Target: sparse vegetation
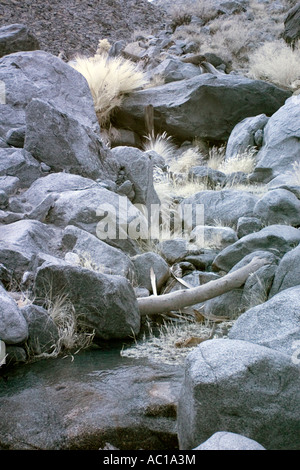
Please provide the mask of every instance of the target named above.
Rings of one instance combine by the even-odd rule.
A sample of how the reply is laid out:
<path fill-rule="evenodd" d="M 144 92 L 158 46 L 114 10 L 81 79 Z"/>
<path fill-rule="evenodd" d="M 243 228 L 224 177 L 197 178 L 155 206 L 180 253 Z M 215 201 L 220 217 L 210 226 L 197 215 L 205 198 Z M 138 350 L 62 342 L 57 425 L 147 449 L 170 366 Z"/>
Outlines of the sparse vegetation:
<path fill-rule="evenodd" d="M 300 42 L 296 43 L 294 49 L 293 49 L 282 40 L 276 40 L 264 44 L 256 50 L 250 55 L 250 68 L 249 75 L 253 78 L 269 81 L 278 86 L 287 88 L 293 91 L 300 88 Z"/>
<path fill-rule="evenodd" d="M 228 331 L 232 326 L 235 321 L 226 321 L 222 322 L 217 325 L 206 320 L 201 323 L 194 320 L 189 320 L 183 316 L 182 319 L 174 322 L 166 321 L 155 331 L 150 324 L 147 334 L 145 333 L 143 337 L 130 347 L 122 350 L 120 354 L 124 357 L 140 358 L 144 357 L 149 359 L 154 362 L 170 364 L 183 364 L 187 355 L 197 346 L 202 342 L 209 339 L 214 338 L 226 337 Z"/>
<path fill-rule="evenodd" d="M 226 146 L 224 145 L 218 147 L 214 146 L 209 149 L 209 153 L 207 162 L 207 166 L 212 169 L 217 170 L 219 169 L 223 162 L 225 157 Z"/>
<path fill-rule="evenodd" d="M 201 28 L 197 22 L 181 23 L 181 27 L 174 31 L 174 39 L 188 39 L 198 44 L 198 53 L 203 54 L 209 52 L 213 52 L 222 58 L 232 69 L 246 73 L 249 71 L 249 58 L 267 41 L 277 41 L 282 31 L 282 25 L 287 11 L 293 4 L 288 1 L 282 1 L 283 8 L 278 10 L 274 9 L 270 13 L 264 4 L 255 0 L 250 0 L 247 12 L 241 11 L 235 14 L 229 16 L 219 14 L 214 2 L 202 0 L 195 2 L 186 2 L 185 7 L 180 10 L 173 13 L 175 19 L 179 24 L 179 18 L 191 14 L 198 17 L 204 23 L 205 29 Z M 288 68 L 293 68 L 294 59 L 288 64 Z M 289 57 L 284 57 L 284 61 L 289 61 Z M 280 58 L 278 64 L 282 64 Z"/>
<path fill-rule="evenodd" d="M 172 136 L 168 136 L 166 132 L 159 134 L 155 135 L 154 131 L 145 137 L 146 141 L 144 142 L 143 147 L 144 151 L 154 151 L 164 158 L 167 161 L 174 156 L 174 154 L 176 151 L 176 146 L 172 140 Z"/>
<path fill-rule="evenodd" d="M 175 161 L 175 159 L 169 163 L 169 171 L 174 174 L 179 173 L 186 173 L 194 166 L 203 164 L 203 158 L 202 156 L 196 147 L 192 147 L 182 153 Z"/>
<path fill-rule="evenodd" d="M 43 353 L 38 357 L 56 357 L 62 353 L 69 354 L 75 354 L 80 350 L 88 348 L 92 343 L 94 336 L 94 332 L 90 331 L 86 326 L 83 319 L 81 319 L 75 311 L 74 307 L 66 295 L 62 295 L 53 299 L 47 299 L 47 309 L 50 317 L 54 322 L 58 329 L 59 339 L 53 346 L 53 351 L 50 353 Z"/>
<path fill-rule="evenodd" d="M 257 152 L 256 147 L 250 147 L 248 149 L 221 163 L 218 169 L 226 174 L 230 174 L 236 172 L 243 172 L 247 174 L 252 173 L 255 167 L 255 156 Z"/>
<path fill-rule="evenodd" d="M 121 105 L 124 95 L 144 86 L 147 81 L 143 72 L 138 65 L 120 56 L 109 58 L 107 54 L 108 46 L 107 41 L 101 40 L 96 55 L 90 58 L 84 57 L 77 57 L 75 61 L 69 64 L 85 77 L 89 85 L 94 102 L 96 112 L 100 125 L 104 127 L 109 127 L 110 123 L 110 119 L 114 109 Z"/>

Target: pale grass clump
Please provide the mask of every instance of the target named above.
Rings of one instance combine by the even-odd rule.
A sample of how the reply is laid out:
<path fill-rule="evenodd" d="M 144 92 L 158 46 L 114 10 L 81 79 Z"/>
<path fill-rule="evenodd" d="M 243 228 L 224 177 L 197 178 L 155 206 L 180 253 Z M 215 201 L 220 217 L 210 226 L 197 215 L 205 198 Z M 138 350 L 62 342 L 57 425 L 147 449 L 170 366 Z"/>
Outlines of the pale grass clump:
<path fill-rule="evenodd" d="M 207 164 L 208 167 L 217 171 L 223 162 L 225 157 L 226 147 L 225 145 L 219 146 L 221 147 L 214 146 L 209 149 Z"/>
<path fill-rule="evenodd" d="M 250 41 L 253 37 L 251 27 L 248 22 L 246 22 L 242 16 L 235 15 L 225 20 L 221 17 L 213 21 L 210 26 L 213 37 L 213 45 L 222 45 L 222 48 L 224 51 L 229 50 L 233 56 L 238 57 L 241 52 L 244 53 L 246 50 Z"/>
<path fill-rule="evenodd" d="M 88 83 L 93 99 L 96 112 L 100 125 L 107 127 L 110 122 L 111 115 L 114 109 L 121 106 L 124 96 L 145 85 L 147 81 L 143 72 L 137 65 L 129 60 L 122 57 L 115 57 L 109 58 L 107 54 L 107 45 L 106 43 L 99 46 L 98 51 L 99 53 L 90 58 L 84 57 L 77 57 L 74 63 L 69 64 L 84 76 Z"/>
<path fill-rule="evenodd" d="M 149 135 L 145 136 L 146 141 L 144 142 L 143 147 L 143 151 L 154 151 L 164 158 L 166 161 L 172 158 L 177 149 L 176 145 L 173 142 L 171 136 L 168 136 L 166 132 L 159 134 L 155 135 L 154 130 Z"/>
<path fill-rule="evenodd" d="M 94 336 L 94 331 L 90 331 L 76 313 L 73 305 L 66 295 L 60 295 L 53 299 L 46 299 L 47 309 L 50 317 L 58 328 L 58 341 L 53 346 L 53 351 L 50 353 L 43 353 L 38 357 L 56 357 L 64 352 L 69 353 L 76 353 L 80 350 L 88 348 L 92 343 Z"/>
<path fill-rule="evenodd" d="M 226 160 L 221 163 L 218 168 L 221 171 L 226 174 L 230 174 L 236 172 L 243 172 L 249 174 L 253 172 L 256 163 L 255 156 L 257 152 L 256 147 L 251 147 L 243 152 L 237 154 L 233 157 Z"/>
<path fill-rule="evenodd" d="M 186 0 L 184 4 L 179 7 L 173 6 L 170 11 L 170 14 L 175 25 L 179 26 L 183 24 L 189 24 L 191 20 L 192 15 L 195 15 L 199 17 L 206 23 L 210 21 L 215 18 L 218 14 L 214 2 L 211 0 L 198 0 L 196 1 Z"/>
<path fill-rule="evenodd" d="M 266 43 L 263 45 L 250 55 L 249 64 L 249 76 L 252 78 L 268 81 L 278 86 L 294 90 L 300 88 L 300 42 L 296 43 L 294 49 L 285 43 L 285 41 L 281 39 Z"/>
<path fill-rule="evenodd" d="M 160 200 L 168 203 L 168 199 L 170 195 L 173 197 L 187 197 L 191 196 L 200 191 L 208 189 L 206 183 L 200 183 L 196 181 L 188 180 L 186 176 L 180 180 L 170 177 L 168 181 L 159 183 L 155 183 L 155 189 L 158 196 Z"/>
<path fill-rule="evenodd" d="M 144 336 L 132 346 L 121 351 L 121 356 L 137 358 L 144 357 L 149 359 L 154 362 L 170 364 L 183 364 L 188 354 L 203 341 L 222 337 L 226 337 L 227 332 L 234 322 L 226 321 L 219 323 L 217 327 L 208 321 L 202 323 L 195 321 L 189 321 L 185 320 L 176 322 L 166 322 L 159 328 L 157 333 L 154 333 L 150 326 L 149 330 L 149 334 Z"/>
<path fill-rule="evenodd" d="M 202 162 L 202 156 L 196 147 L 191 147 L 180 155 L 177 159 L 170 162 L 169 165 L 169 171 L 172 173 L 186 173 L 194 166 L 200 165 Z"/>

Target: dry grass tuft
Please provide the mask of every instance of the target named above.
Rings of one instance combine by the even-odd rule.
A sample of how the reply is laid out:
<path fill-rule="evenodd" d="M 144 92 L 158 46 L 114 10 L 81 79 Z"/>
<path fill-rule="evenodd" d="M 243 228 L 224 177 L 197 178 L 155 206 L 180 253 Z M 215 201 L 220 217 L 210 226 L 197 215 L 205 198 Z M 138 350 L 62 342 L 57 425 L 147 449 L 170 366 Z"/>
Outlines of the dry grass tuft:
<path fill-rule="evenodd" d="M 164 158 L 167 161 L 174 156 L 177 148 L 176 146 L 172 141 L 172 137 L 167 135 L 166 131 L 164 133 L 155 135 L 154 131 L 152 133 L 145 137 L 146 141 L 143 145 L 143 151 L 154 151 Z"/>
<path fill-rule="evenodd" d="M 190 321 L 185 320 L 172 323 L 166 322 L 158 329 L 158 333 L 154 334 L 150 326 L 149 329 L 149 335 L 145 334 L 143 338 L 135 343 L 132 347 L 121 350 L 121 356 L 137 358 L 144 357 L 154 362 L 170 364 L 183 364 L 187 355 L 201 342 L 213 338 L 225 337 L 229 328 L 233 325 L 233 321 L 231 322 L 227 321 L 219 324 L 216 328 L 209 322 L 200 323 L 196 321 Z"/>
<path fill-rule="evenodd" d="M 209 149 L 207 164 L 208 167 L 215 170 L 218 170 L 222 164 L 225 158 L 226 146 L 224 145 L 219 147 L 215 146 Z"/>
<path fill-rule="evenodd" d="M 257 151 L 255 147 L 250 147 L 250 148 L 221 163 L 218 169 L 226 174 L 230 174 L 236 172 L 243 172 L 248 174 L 252 173 L 255 167 L 256 162 L 255 157 Z"/>
<path fill-rule="evenodd" d="M 121 57 L 117 57 L 109 58 L 107 54 L 108 44 L 104 40 L 99 43 L 98 52 L 95 56 L 90 58 L 84 57 L 77 57 L 74 63 L 69 64 L 75 69 L 83 75 L 86 79 L 90 88 L 99 122 L 101 126 L 107 127 L 110 122 L 110 118 L 113 110 L 121 105 L 123 100 L 124 95 L 144 86 L 147 82 L 144 74 L 135 63 Z"/>
<path fill-rule="evenodd" d="M 177 159 L 170 162 L 169 165 L 169 171 L 172 173 L 188 173 L 188 172 L 191 167 L 199 165 L 203 163 L 203 159 L 201 154 L 198 150 L 197 147 L 191 147 L 180 155 Z"/>
<path fill-rule="evenodd" d="M 90 331 L 76 313 L 73 305 L 65 294 L 52 299 L 47 299 L 46 301 L 48 313 L 58 328 L 59 338 L 57 342 L 53 347 L 52 353 L 43 353 L 36 357 L 56 357 L 63 353 L 73 353 L 75 354 L 81 350 L 90 347 L 93 341 L 94 333 Z"/>
<path fill-rule="evenodd" d="M 267 42 L 250 55 L 249 67 L 249 75 L 253 78 L 268 81 L 278 86 L 294 90 L 300 88 L 300 41 L 296 44 L 294 49 L 287 45 L 284 40 L 275 40 L 277 41 Z"/>

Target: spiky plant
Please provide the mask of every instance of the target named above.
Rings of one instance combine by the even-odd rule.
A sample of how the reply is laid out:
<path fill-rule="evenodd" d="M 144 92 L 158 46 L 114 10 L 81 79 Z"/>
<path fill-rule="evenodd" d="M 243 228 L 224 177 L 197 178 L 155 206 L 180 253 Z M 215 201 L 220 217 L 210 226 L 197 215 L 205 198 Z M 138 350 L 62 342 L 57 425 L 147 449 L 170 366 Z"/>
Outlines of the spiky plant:
<path fill-rule="evenodd" d="M 122 57 L 108 57 L 107 53 L 107 49 L 102 47 L 95 56 L 91 58 L 83 57 L 77 57 L 75 61 L 70 65 L 84 76 L 88 83 L 93 99 L 96 112 L 100 125 L 104 127 L 109 127 L 111 115 L 114 110 L 121 105 L 125 95 L 132 92 L 137 89 L 143 87 L 147 82 L 145 75 L 135 63 Z"/>
<path fill-rule="evenodd" d="M 155 134 L 153 130 L 149 135 L 145 136 L 146 141 L 144 142 L 143 147 L 144 151 L 149 151 L 153 150 L 161 156 L 167 161 L 172 158 L 177 149 L 175 145 L 172 140 L 172 136 L 168 136 L 166 132 L 164 132 L 161 134 Z"/>

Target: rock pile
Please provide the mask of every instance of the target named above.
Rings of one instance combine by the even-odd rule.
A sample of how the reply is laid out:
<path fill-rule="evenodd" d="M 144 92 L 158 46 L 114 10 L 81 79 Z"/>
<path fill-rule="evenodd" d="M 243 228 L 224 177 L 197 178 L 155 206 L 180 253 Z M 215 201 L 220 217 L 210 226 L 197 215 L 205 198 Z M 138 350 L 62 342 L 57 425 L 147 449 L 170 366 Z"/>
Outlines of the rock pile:
<path fill-rule="evenodd" d="M 246 264 L 256 255 L 269 261 L 239 289 L 205 302 L 204 315 L 225 315 L 233 319 L 240 315 L 227 338 L 205 341 L 188 356 L 178 408 L 178 436 L 180 449 L 236 448 L 299 449 L 299 419 L 300 413 L 298 344 L 300 336 L 299 308 L 300 184 L 299 170 L 300 146 L 300 97 L 266 82 L 226 73 L 226 67 L 212 65 L 206 58 L 197 65 L 180 60 L 178 51 L 157 64 L 157 57 L 166 49 L 172 54 L 167 29 L 156 37 L 148 37 L 143 46 L 122 48 L 124 53 L 147 63 L 147 72 L 152 78 L 158 73 L 165 77 L 165 83 L 137 91 L 128 96 L 114 116 L 114 125 L 139 137 L 132 141 L 141 141 L 145 133 L 145 108 L 152 106 L 155 131 L 171 133 L 179 144 L 198 136 L 215 144 L 228 141 L 226 160 L 234 157 L 236 152 L 255 144 L 258 148 L 254 170 L 248 178 L 246 190 L 225 188 L 228 175 L 210 172 L 211 189 L 201 190 L 200 183 L 203 173 L 200 166 L 193 168 L 190 175 L 199 181 L 199 192 L 176 201 L 183 214 L 186 207 L 204 206 L 204 224 L 199 225 L 194 213 L 184 222 L 189 238 L 177 237 L 156 245 L 156 252 L 143 253 L 136 235 L 149 221 L 146 212 L 162 204 L 154 187 L 153 168 L 158 161 L 163 169 L 167 163 L 162 155 L 123 144 L 109 148 L 103 141 L 90 90 L 85 79 L 69 65 L 48 52 L 37 50 L 37 43 L 30 35 L 22 39 L 22 51 L 12 52 L 19 47 L 14 35 L 16 31 L 23 35 L 24 27 L 1 28 L 1 37 L 6 36 L 0 61 L 0 79 L 5 85 L 5 99 L 0 106 L 0 297 L 0 339 L 5 343 L 9 362 L 27 361 L 30 356 L 41 352 L 51 354 L 60 332 L 47 308 L 49 300 L 67 295 L 77 316 L 81 317 L 96 341 L 125 339 L 140 332 L 141 322 L 137 299 L 140 289 L 146 296 L 154 292 L 150 274 L 152 267 L 159 294 L 170 278 L 172 265 L 178 264 L 192 274 L 198 286 L 207 275 L 219 277 Z M 198 231 L 202 229 L 211 246 L 195 247 L 194 241 Z M 253 190 L 256 182 L 264 183 L 263 197 Z M 29 305 L 21 296 L 25 290 L 35 297 Z M 63 449 L 62 442 L 54 445 Z"/>

